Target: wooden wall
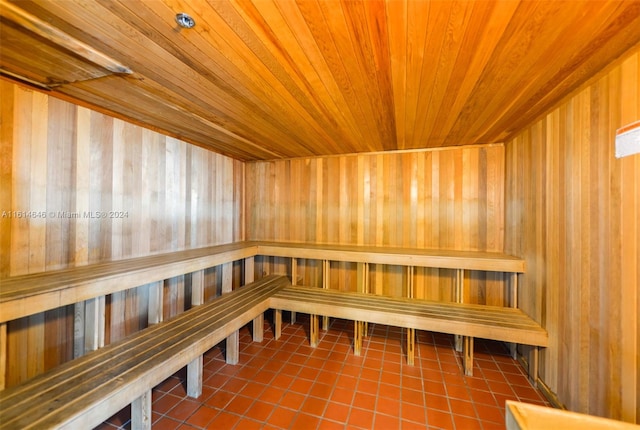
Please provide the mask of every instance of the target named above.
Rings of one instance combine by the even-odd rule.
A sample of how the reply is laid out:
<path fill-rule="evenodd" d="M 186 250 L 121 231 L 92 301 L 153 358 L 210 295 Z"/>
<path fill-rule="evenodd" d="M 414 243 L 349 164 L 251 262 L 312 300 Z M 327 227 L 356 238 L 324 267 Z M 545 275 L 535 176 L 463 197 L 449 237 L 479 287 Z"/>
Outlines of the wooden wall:
<path fill-rule="evenodd" d="M 0 80 L 2 133 L 1 148 L 0 239 L 1 243 L 0 278 L 104 261 L 225 243 L 242 239 L 242 220 L 241 211 L 244 168 L 243 163 L 101 114 Z M 73 306 L 10 322 L 8 333 L 8 386 L 71 358 L 73 354 Z M 106 333 L 106 342 L 146 326 L 146 288 L 141 288 L 107 298 L 107 323 L 112 322 Z M 165 303 L 165 318 L 185 308 L 188 280 L 181 278 L 165 281 L 165 297 L 176 298 Z M 218 269 L 208 271 L 209 284 L 214 284 L 219 277 Z M 125 313 L 124 319 L 115 312 Z"/>
<path fill-rule="evenodd" d="M 502 251 L 504 223 L 504 149 L 502 144 L 444 149 L 325 157 L 246 163 L 246 226 L 248 239 L 340 244 L 377 245 L 443 249 Z M 416 275 L 417 297 L 451 300 L 452 271 L 426 270 L 418 269 Z M 467 276 L 469 300 L 501 304 L 503 299 L 502 276 L 471 273 Z M 374 267 L 373 292 L 390 295 L 402 295 L 402 269 Z M 357 277 L 357 265 L 333 263 L 331 279 L 334 288 L 354 290 Z M 301 262 L 301 275 L 305 284 L 320 285 L 321 268 L 318 262 Z"/>
<path fill-rule="evenodd" d="M 541 355 L 541 378 L 568 408 L 576 411 L 635 422 L 640 419 L 640 293 L 639 249 L 640 237 L 640 155 L 614 159 L 614 138 L 616 129 L 640 118 L 640 49 L 637 47 L 620 62 L 612 66 L 506 144 L 506 251 L 526 258 L 528 269 L 521 292 L 520 303 L 525 310 L 541 321 L 549 332 L 551 345 Z"/>

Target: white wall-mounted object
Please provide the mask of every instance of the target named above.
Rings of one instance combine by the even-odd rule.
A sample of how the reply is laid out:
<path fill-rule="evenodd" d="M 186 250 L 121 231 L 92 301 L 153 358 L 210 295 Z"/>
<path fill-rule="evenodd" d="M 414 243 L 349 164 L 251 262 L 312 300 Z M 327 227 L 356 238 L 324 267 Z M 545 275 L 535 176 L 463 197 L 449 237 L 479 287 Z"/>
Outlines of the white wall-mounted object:
<path fill-rule="evenodd" d="M 621 158 L 626 156 L 640 153 L 640 121 L 636 121 L 621 128 L 616 131 L 615 150 L 615 154 L 616 158 Z"/>

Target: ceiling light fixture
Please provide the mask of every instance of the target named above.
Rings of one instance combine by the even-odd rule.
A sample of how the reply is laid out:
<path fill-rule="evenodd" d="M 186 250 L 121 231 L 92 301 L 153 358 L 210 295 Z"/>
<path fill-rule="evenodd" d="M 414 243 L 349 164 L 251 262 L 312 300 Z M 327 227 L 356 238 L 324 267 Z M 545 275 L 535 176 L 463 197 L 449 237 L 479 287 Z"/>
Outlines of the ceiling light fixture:
<path fill-rule="evenodd" d="M 195 25 L 195 21 L 192 17 L 185 13 L 178 13 L 175 18 L 175 19 L 179 26 L 186 29 L 190 29 L 194 27 Z"/>

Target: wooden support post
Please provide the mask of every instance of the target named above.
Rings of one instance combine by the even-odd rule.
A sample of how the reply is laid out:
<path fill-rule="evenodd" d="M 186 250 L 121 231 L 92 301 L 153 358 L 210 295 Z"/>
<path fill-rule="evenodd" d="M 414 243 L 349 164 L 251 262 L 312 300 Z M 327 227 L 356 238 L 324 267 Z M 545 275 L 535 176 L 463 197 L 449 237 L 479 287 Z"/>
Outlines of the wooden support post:
<path fill-rule="evenodd" d="M 125 325 L 126 303 L 126 291 L 118 291 L 111 294 L 110 307 L 110 342 L 112 343 L 122 338 L 126 335 Z M 92 332 L 86 331 L 87 334 Z"/>
<path fill-rule="evenodd" d="M 282 310 L 278 309 L 274 309 L 274 337 L 277 341 L 281 336 L 282 318 Z"/>
<path fill-rule="evenodd" d="M 365 261 L 363 269 L 363 292 L 367 294 L 371 294 L 370 275 L 369 263 Z M 364 329 L 363 336 L 365 337 L 367 336 L 369 331 L 368 326 L 369 322 L 364 322 Z"/>
<path fill-rule="evenodd" d="M 298 285 L 297 279 L 298 277 L 298 271 L 297 258 L 293 257 L 292 258 L 291 265 L 292 269 L 292 273 L 291 280 L 293 286 Z M 291 311 L 291 324 L 295 324 L 296 320 L 296 313 L 295 311 Z"/>
<path fill-rule="evenodd" d="M 319 319 L 318 315 L 315 315 L 315 314 L 310 316 L 310 346 L 316 348 L 319 342 Z"/>
<path fill-rule="evenodd" d="M 4 322 L 0 324 L 0 391 L 5 389 L 6 385 L 7 351 L 7 324 L 8 323 Z"/>
<path fill-rule="evenodd" d="M 407 328 L 407 364 L 413 366 L 415 363 L 415 329 L 411 328 Z"/>
<path fill-rule="evenodd" d="M 518 304 L 518 273 L 511 273 L 510 298 L 510 307 L 517 308 Z M 517 359 L 517 343 L 509 343 L 508 346 L 509 346 L 510 354 L 513 359 Z"/>
<path fill-rule="evenodd" d="M 223 295 L 233 290 L 233 263 L 223 263 L 222 266 L 222 286 L 221 291 Z"/>
<path fill-rule="evenodd" d="M 357 291 L 365 294 L 370 293 L 369 276 L 369 263 L 366 262 L 362 263 L 357 263 Z M 368 332 L 368 322 L 362 322 L 362 326 L 360 332 L 360 336 L 363 338 L 367 336 Z M 356 320 L 355 324 L 359 323 Z"/>
<path fill-rule="evenodd" d="M 187 394 L 189 397 L 196 398 L 202 394 L 203 378 L 203 356 L 201 355 L 187 365 Z M 191 290 L 192 294 L 191 301 L 192 306 L 197 306 L 204 303 L 204 269 L 191 273 Z"/>
<path fill-rule="evenodd" d="M 239 331 L 236 330 L 227 337 L 226 342 L 226 363 L 234 365 L 239 362 Z M 233 289 L 233 281 L 232 277 L 233 273 L 233 263 L 224 263 L 222 266 L 222 286 L 221 290 L 222 294 L 230 293 Z"/>
<path fill-rule="evenodd" d="M 104 295 L 85 301 L 85 352 L 96 350 L 104 346 L 105 338 L 105 315 L 106 299 Z"/>
<path fill-rule="evenodd" d="M 415 337 L 416 339 L 415 329 L 411 328 L 407 328 L 407 365 L 414 365 L 415 361 Z M 410 298 L 414 298 L 414 266 L 408 266 L 406 273 L 406 297 Z"/>
<path fill-rule="evenodd" d="M 255 278 L 255 258 L 253 257 L 249 257 L 244 260 L 244 283 L 247 284 L 254 282 Z"/>
<path fill-rule="evenodd" d="M 196 306 L 200 305 L 204 303 L 204 270 L 199 270 L 191 274 L 191 305 Z"/>
<path fill-rule="evenodd" d="M 84 355 L 85 343 L 85 305 L 84 300 L 83 302 L 75 303 L 74 306 L 74 337 L 73 354 L 73 358 L 78 358 Z"/>
<path fill-rule="evenodd" d="M 354 321 L 354 355 L 360 356 L 362 351 L 363 337 L 363 329 L 364 323 L 361 321 Z"/>
<path fill-rule="evenodd" d="M 239 360 L 239 331 L 236 330 L 229 335 L 226 339 L 226 363 L 232 365 L 238 364 Z"/>
<path fill-rule="evenodd" d="M 132 430 L 150 430 L 152 427 L 152 393 L 150 389 L 143 394 L 131 403 L 131 426 Z"/>
<path fill-rule="evenodd" d="M 538 377 L 539 355 L 539 347 L 537 346 L 530 347 L 528 369 L 529 379 L 533 386 L 537 388 Z"/>
<path fill-rule="evenodd" d="M 512 273 L 511 276 L 511 294 L 510 305 L 513 309 L 518 307 L 518 273 Z"/>
<path fill-rule="evenodd" d="M 330 261 L 326 260 L 323 260 L 323 289 L 330 289 Z M 329 316 L 322 316 L 322 324 L 323 330 L 328 330 L 329 322 Z"/>
<path fill-rule="evenodd" d="M 261 314 L 253 320 L 253 342 L 262 342 L 264 339 L 264 314 Z M 255 274 L 255 262 L 254 257 L 249 257 L 245 259 L 244 272 L 244 285 L 254 282 Z"/>
<path fill-rule="evenodd" d="M 187 396 L 194 398 L 200 397 L 202 393 L 203 381 L 203 356 L 201 355 L 195 359 L 187 365 Z"/>
<path fill-rule="evenodd" d="M 264 339 L 264 314 L 262 313 L 253 319 L 253 336 L 252 338 L 254 342 L 262 342 Z"/>
<path fill-rule="evenodd" d="M 454 290 L 454 299 L 456 303 L 463 303 L 463 293 L 464 273 L 464 269 L 456 269 L 455 275 Z M 463 348 L 463 340 L 461 335 L 454 335 L 454 340 L 455 350 L 458 352 L 462 352 Z"/>
<path fill-rule="evenodd" d="M 463 357 L 464 371 L 465 375 L 469 376 L 473 376 L 473 359 L 474 337 L 464 336 L 463 339 L 464 346 L 463 347 Z"/>
<path fill-rule="evenodd" d="M 149 298 L 148 321 L 148 325 L 156 324 L 163 321 L 163 281 L 159 281 L 149 284 Z"/>

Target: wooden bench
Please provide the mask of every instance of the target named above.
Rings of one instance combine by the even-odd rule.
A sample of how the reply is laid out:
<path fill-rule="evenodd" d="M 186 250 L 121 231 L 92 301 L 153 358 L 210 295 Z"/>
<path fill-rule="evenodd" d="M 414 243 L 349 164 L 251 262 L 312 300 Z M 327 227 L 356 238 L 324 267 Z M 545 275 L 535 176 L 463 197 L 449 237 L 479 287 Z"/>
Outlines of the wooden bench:
<path fill-rule="evenodd" d="M 270 306 L 276 310 L 274 317 L 276 337 L 280 336 L 281 316 L 282 310 L 306 313 L 311 314 L 310 342 L 312 346 L 318 346 L 318 314 L 355 321 L 354 350 L 361 348 L 362 336 L 362 325 L 357 322 L 376 323 L 412 329 L 418 329 L 464 336 L 464 346 L 463 353 L 465 374 L 472 375 L 473 359 L 473 338 L 476 337 L 535 346 L 536 352 L 538 347 L 548 346 L 548 334 L 541 326 L 520 310 L 515 308 L 458 303 L 438 302 L 406 298 L 395 298 L 307 287 L 291 286 L 280 290 L 270 298 Z M 537 375 L 537 359 L 530 370 L 533 375 Z M 408 347 L 408 353 L 412 354 L 413 350 Z"/>
<path fill-rule="evenodd" d="M 151 388 L 187 365 L 188 394 L 193 397 L 199 396 L 202 388 L 202 354 L 257 317 L 269 308 L 269 297 L 290 283 L 287 277 L 272 275 L 223 295 L 210 302 L 191 309 L 170 320 L 153 325 L 121 340 L 57 367 L 20 385 L 4 390 L 0 399 L 0 429 L 63 428 L 75 429 L 96 426 L 127 405 L 132 403 L 132 427 L 137 428 L 151 428 Z"/>
<path fill-rule="evenodd" d="M 112 293 L 122 291 L 142 285 L 209 268 L 238 260 L 255 256 L 258 248 L 247 241 L 229 244 L 107 262 L 19 276 L 3 279 L 0 291 L 0 322 L 4 322 Z"/>
<path fill-rule="evenodd" d="M 546 430 L 551 429 L 574 430 L 640 430 L 640 426 L 630 423 L 559 409 L 506 400 L 506 414 L 505 421 L 507 430 Z"/>

